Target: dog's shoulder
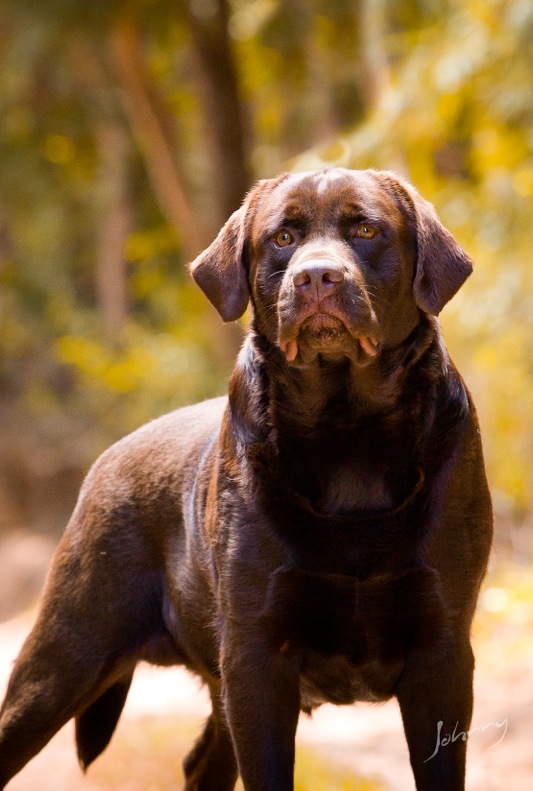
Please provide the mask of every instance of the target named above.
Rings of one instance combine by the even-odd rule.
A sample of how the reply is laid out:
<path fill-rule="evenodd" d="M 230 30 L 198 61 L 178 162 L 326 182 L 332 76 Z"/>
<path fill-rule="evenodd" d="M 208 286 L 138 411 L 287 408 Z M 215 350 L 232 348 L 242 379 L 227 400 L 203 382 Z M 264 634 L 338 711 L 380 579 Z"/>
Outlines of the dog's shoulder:
<path fill-rule="evenodd" d="M 89 472 L 82 490 L 82 495 L 86 490 L 114 491 L 116 498 L 121 491 L 146 491 L 150 488 L 160 489 L 166 479 L 170 485 L 178 483 L 185 478 L 189 469 L 195 469 L 208 449 L 213 446 L 218 436 L 227 400 L 224 396 L 208 400 L 178 409 L 149 422 L 117 442 L 101 455 Z"/>

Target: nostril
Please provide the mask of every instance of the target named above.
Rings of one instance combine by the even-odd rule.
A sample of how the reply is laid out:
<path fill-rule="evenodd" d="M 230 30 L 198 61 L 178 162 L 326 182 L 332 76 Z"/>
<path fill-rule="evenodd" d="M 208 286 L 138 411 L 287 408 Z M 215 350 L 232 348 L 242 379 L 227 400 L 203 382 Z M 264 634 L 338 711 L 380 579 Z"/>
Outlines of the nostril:
<path fill-rule="evenodd" d="M 311 276 L 307 270 L 301 270 L 294 274 L 293 282 L 296 287 L 302 287 L 311 283 Z"/>
<path fill-rule="evenodd" d="M 311 286 L 315 288 L 319 297 L 333 292 L 339 284 L 343 282 L 345 275 L 342 267 L 333 265 L 329 262 L 317 262 L 306 262 L 304 266 L 297 267 L 293 274 L 293 283 L 296 288 L 306 291 Z"/>
<path fill-rule="evenodd" d="M 325 271 L 322 275 L 322 281 L 326 283 L 338 283 L 342 282 L 344 278 L 344 272 L 340 269 L 331 269 Z"/>

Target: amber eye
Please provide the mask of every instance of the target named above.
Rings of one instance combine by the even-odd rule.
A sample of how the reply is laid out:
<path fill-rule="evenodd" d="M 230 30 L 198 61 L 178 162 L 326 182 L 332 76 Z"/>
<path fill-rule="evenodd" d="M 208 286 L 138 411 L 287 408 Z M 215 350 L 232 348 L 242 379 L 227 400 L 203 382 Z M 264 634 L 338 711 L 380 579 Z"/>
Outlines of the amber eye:
<path fill-rule="evenodd" d="M 377 235 L 378 231 L 375 227 L 368 224 L 360 224 L 356 229 L 354 235 L 355 237 L 364 239 L 368 240 L 372 239 Z"/>
<path fill-rule="evenodd" d="M 286 229 L 281 229 L 275 237 L 275 242 L 277 246 L 282 248 L 290 246 L 294 242 L 294 238 L 292 234 Z"/>

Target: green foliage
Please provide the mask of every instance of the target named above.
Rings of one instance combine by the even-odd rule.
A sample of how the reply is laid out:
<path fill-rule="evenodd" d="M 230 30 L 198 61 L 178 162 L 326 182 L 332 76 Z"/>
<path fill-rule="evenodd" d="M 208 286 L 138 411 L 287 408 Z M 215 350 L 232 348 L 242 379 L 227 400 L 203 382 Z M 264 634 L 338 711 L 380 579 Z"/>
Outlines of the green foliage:
<path fill-rule="evenodd" d="M 169 226 L 143 136 L 127 116 L 123 85 L 119 85 L 111 56 L 113 34 L 124 23 L 137 23 L 142 35 L 137 61 L 175 153 L 176 168 L 200 227 L 214 230 L 217 214 L 212 185 L 214 162 L 206 141 L 206 121 L 187 9 L 198 18 L 209 19 L 219 0 L 200 0 L 183 6 L 156 0 L 81 4 L 68 0 L 10 2 L 0 10 L 0 396 L 8 430 L 30 438 L 20 447 L 46 446 L 65 459 L 72 456 L 73 437 L 78 437 L 76 463 L 84 468 L 109 441 L 165 410 L 223 390 L 240 335 L 235 327 L 224 329 L 186 274 L 180 228 Z M 476 274 L 445 311 L 444 326 L 451 350 L 472 389 L 479 408 L 491 481 L 499 510 L 521 518 L 530 506 L 533 455 L 532 278 L 529 256 L 533 193 L 533 12 L 529 0 L 424 0 L 288 3 L 281 0 L 231 0 L 228 33 L 248 129 L 249 163 L 256 177 L 270 176 L 289 163 L 299 169 L 335 164 L 395 169 L 409 176 L 476 260 Z M 123 178 L 129 224 L 122 243 L 124 299 L 119 331 L 107 315 L 98 272 L 107 221 Z M 124 150 L 108 163 L 110 129 Z"/>

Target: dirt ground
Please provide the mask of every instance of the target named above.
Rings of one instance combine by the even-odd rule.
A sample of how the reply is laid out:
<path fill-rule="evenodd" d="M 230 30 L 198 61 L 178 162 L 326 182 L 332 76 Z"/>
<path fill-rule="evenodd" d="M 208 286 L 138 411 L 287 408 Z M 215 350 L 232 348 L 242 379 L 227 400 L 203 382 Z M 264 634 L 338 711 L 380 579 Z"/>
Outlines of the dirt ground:
<path fill-rule="evenodd" d="M 77 766 L 74 749 L 72 724 L 67 725 L 48 745 L 9 785 L 9 791 L 163 791 L 180 787 L 179 768 L 209 709 L 206 695 L 193 678 L 182 669 L 162 670 L 142 665 L 138 669 L 121 722 L 111 745 L 84 777 Z M 526 655 L 494 665 L 490 656 L 479 657 L 476 678 L 476 701 L 469 746 L 468 791 L 531 791 L 533 775 L 533 752 L 530 745 L 533 728 L 533 655 Z M 397 703 L 392 701 L 381 706 L 323 707 L 310 718 L 302 716 L 298 732 L 298 744 L 301 750 L 311 751 L 329 764 L 377 782 L 369 787 L 393 791 L 414 791 Z M 0 696 L 4 693 L 11 664 L 31 624 L 33 614 L 26 614 L 0 625 Z M 164 764 L 169 764 L 168 777 L 163 772 Z M 157 761 L 157 772 L 152 770 Z"/>

